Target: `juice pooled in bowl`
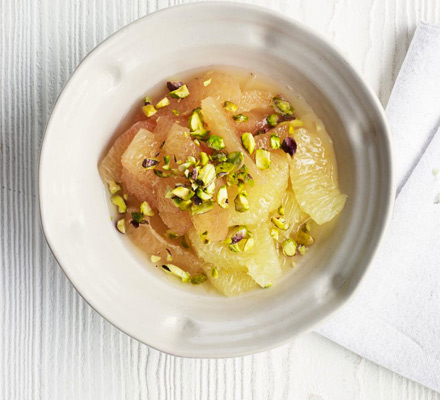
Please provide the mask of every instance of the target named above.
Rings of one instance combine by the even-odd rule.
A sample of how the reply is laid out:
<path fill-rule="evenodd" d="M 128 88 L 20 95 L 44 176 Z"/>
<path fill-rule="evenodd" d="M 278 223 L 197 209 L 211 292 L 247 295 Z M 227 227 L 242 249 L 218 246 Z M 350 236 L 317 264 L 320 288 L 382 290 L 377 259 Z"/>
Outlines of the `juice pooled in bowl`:
<path fill-rule="evenodd" d="M 142 107 L 142 117 L 118 137 L 99 165 L 99 171 L 111 194 L 111 199 L 120 214 L 116 227 L 120 233 L 126 235 L 168 274 L 174 275 L 186 284 L 212 284 L 222 295 L 233 296 L 257 287 L 268 288 L 277 282 L 286 267 L 295 267 L 295 261 L 311 249 L 315 241 L 314 226 L 328 223 L 341 213 L 347 197 L 339 192 L 336 162 L 332 142 L 322 123 L 299 95 L 292 101 L 276 87 L 252 73 L 199 72 L 192 80 L 164 82 L 162 92 L 154 98 L 146 97 Z"/>

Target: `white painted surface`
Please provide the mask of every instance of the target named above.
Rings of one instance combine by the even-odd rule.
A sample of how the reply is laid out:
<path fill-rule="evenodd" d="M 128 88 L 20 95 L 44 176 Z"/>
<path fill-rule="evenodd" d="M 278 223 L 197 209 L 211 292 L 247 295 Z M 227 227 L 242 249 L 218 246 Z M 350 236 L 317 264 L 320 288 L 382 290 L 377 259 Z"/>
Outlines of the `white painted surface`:
<path fill-rule="evenodd" d="M 140 16 L 175 3 L 171 1 L 122 0 L 118 1 L 18 0 L 0 0 L 1 167 L 0 242 L 0 396 L 1 400 L 48 399 L 277 399 L 338 400 L 344 399 L 425 400 L 440 399 L 440 395 L 371 363 L 315 334 L 302 337 L 293 343 L 270 352 L 233 360 L 188 360 L 171 357 L 148 348 L 122 334 L 96 314 L 74 291 L 52 257 L 40 230 L 37 197 L 37 176 L 38 154 L 43 128 L 57 95 L 73 69 L 93 47 L 114 31 Z M 377 92 L 382 103 L 386 102 L 418 20 L 440 23 L 440 4 L 435 0 L 364 0 L 360 1 L 300 0 L 294 1 L 254 1 L 283 12 L 321 32 L 337 44 Z"/>

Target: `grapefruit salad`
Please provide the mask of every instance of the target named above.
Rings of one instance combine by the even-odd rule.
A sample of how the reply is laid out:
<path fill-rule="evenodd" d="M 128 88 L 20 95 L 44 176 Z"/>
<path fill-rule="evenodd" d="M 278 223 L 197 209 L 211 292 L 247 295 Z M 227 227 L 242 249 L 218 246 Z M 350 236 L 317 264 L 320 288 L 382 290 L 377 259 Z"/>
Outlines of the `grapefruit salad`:
<path fill-rule="evenodd" d="M 237 75 L 220 71 L 199 72 L 187 81 L 171 81 L 164 83 L 162 91 L 155 99 L 146 97 L 132 126 L 118 137 L 99 165 L 99 173 L 110 193 L 110 197 L 119 214 L 115 227 L 145 253 L 158 268 L 187 285 L 210 285 L 225 296 L 238 295 L 254 288 L 270 288 L 286 270 L 292 269 L 317 240 L 315 233 L 323 225 L 335 219 L 343 209 L 347 197 L 338 188 L 337 168 L 332 141 L 318 117 L 299 94 L 290 100 L 266 80 L 259 79 L 252 73 Z"/>

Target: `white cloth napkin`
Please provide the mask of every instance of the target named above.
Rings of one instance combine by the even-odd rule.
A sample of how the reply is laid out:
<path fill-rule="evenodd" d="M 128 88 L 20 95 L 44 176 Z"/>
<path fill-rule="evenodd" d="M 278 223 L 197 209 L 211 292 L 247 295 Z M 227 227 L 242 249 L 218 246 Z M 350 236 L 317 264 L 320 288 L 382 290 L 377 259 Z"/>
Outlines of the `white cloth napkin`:
<path fill-rule="evenodd" d="M 422 23 L 417 29 L 407 55 L 396 82 L 386 110 L 393 134 L 393 139 L 396 173 L 397 198 L 392 220 L 384 240 L 369 272 L 351 302 L 320 328 L 319 332 L 330 339 L 355 352 L 404 376 L 440 392 L 440 173 L 436 174 L 440 167 L 440 27 Z"/>

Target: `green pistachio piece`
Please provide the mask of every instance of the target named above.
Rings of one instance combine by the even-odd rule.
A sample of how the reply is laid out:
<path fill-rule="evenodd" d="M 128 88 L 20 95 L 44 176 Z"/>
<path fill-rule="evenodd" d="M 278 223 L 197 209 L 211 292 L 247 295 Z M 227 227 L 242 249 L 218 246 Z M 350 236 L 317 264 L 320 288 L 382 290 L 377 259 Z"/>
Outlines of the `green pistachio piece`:
<path fill-rule="evenodd" d="M 276 228 L 271 228 L 270 233 L 271 237 L 275 240 L 278 241 L 279 239 L 279 230 Z"/>
<path fill-rule="evenodd" d="M 180 114 L 178 110 L 177 109 L 173 109 L 172 111 L 174 115 L 179 116 Z"/>
<path fill-rule="evenodd" d="M 232 118 L 237 122 L 244 122 L 248 121 L 248 116 L 241 114 L 236 114 L 235 116 L 234 114 Z"/>
<path fill-rule="evenodd" d="M 245 149 L 252 155 L 255 149 L 256 143 L 254 137 L 251 133 L 247 132 L 245 133 L 243 133 L 241 137 L 242 143 Z"/>
<path fill-rule="evenodd" d="M 212 199 L 212 194 L 209 194 L 203 191 L 203 189 L 199 188 L 196 191 L 196 195 L 203 201 L 207 201 Z"/>
<path fill-rule="evenodd" d="M 272 287 L 272 283 L 268 283 L 264 286 L 261 287 L 264 289 L 266 289 Z"/>
<path fill-rule="evenodd" d="M 123 194 L 123 196 L 124 200 L 128 200 L 128 195 L 127 194 Z"/>
<path fill-rule="evenodd" d="M 213 267 L 211 271 L 211 275 L 213 279 L 214 277 L 214 279 L 218 277 L 218 269 L 215 267 Z"/>
<path fill-rule="evenodd" d="M 172 254 L 170 250 L 167 247 L 166 251 L 167 255 L 167 261 L 170 262 L 173 260 Z"/>
<path fill-rule="evenodd" d="M 119 195 L 114 195 L 111 199 L 112 203 L 116 206 L 118 207 L 118 212 L 121 213 L 121 214 L 126 212 L 127 208 L 126 204 L 123 198 Z"/>
<path fill-rule="evenodd" d="M 119 191 L 121 190 L 121 186 L 114 181 L 113 180 L 109 180 L 108 182 L 109 190 L 111 194 L 115 194 Z"/>
<path fill-rule="evenodd" d="M 209 157 L 208 157 L 207 153 L 203 152 L 200 152 L 199 155 L 200 161 L 202 165 L 203 166 L 207 165 L 209 161 Z"/>
<path fill-rule="evenodd" d="M 225 209 L 226 209 L 229 207 L 228 200 L 228 193 L 226 185 L 222 185 L 224 186 L 220 187 L 217 193 L 217 204 L 221 207 Z"/>
<path fill-rule="evenodd" d="M 223 107 L 227 110 L 231 112 L 236 112 L 238 108 L 239 107 L 235 104 L 229 101 L 225 101 L 223 105 Z"/>
<path fill-rule="evenodd" d="M 159 256 L 152 255 L 150 258 L 151 262 L 154 263 L 158 263 L 161 259 L 161 257 Z"/>
<path fill-rule="evenodd" d="M 167 171 L 171 171 L 169 170 L 171 169 L 169 164 L 170 162 L 170 156 L 164 156 L 164 166 L 162 168 Z"/>
<path fill-rule="evenodd" d="M 140 212 L 132 212 L 131 215 L 132 218 L 135 222 L 140 223 L 143 219 L 144 215 Z"/>
<path fill-rule="evenodd" d="M 236 211 L 240 212 L 244 212 L 248 210 L 249 210 L 249 203 L 247 197 L 247 193 L 243 191 L 238 194 L 237 195 L 234 200 L 235 208 Z"/>
<path fill-rule="evenodd" d="M 141 213 L 145 216 L 154 216 L 155 214 L 151 207 L 150 206 L 147 201 L 145 201 L 140 204 L 140 209 Z"/>
<path fill-rule="evenodd" d="M 297 246 L 297 249 L 300 254 L 303 255 L 306 253 L 307 249 L 307 247 L 303 245 L 302 246 L 301 244 Z"/>
<path fill-rule="evenodd" d="M 308 233 L 303 231 L 300 231 L 295 235 L 295 239 L 299 244 L 307 246 L 311 246 L 314 242 L 314 238 Z"/>
<path fill-rule="evenodd" d="M 168 98 L 166 97 L 165 97 L 159 101 L 156 105 L 156 109 L 160 109 L 165 107 L 169 105 L 170 103 Z"/>
<path fill-rule="evenodd" d="M 227 154 L 226 154 L 222 152 L 217 152 L 219 153 L 213 153 L 210 157 L 210 158 L 212 161 L 223 162 L 227 161 Z"/>
<path fill-rule="evenodd" d="M 201 273 L 198 274 L 194 275 L 193 275 L 190 280 L 192 284 L 197 285 L 199 285 L 203 283 L 207 280 L 207 276 L 205 274 Z"/>
<path fill-rule="evenodd" d="M 152 103 L 152 98 L 148 96 L 147 95 L 144 99 L 144 105 L 147 105 Z"/>
<path fill-rule="evenodd" d="M 175 239 L 179 237 L 179 235 L 174 232 L 170 230 L 168 230 L 165 232 L 165 236 L 170 239 Z"/>
<path fill-rule="evenodd" d="M 270 138 L 270 145 L 272 149 L 279 149 L 281 146 L 281 142 L 280 137 L 279 137 L 276 135 L 271 135 Z"/>
<path fill-rule="evenodd" d="M 266 169 L 270 168 L 271 162 L 270 156 L 270 152 L 266 150 L 261 149 L 257 149 L 256 152 L 256 166 L 260 169 Z"/>
<path fill-rule="evenodd" d="M 237 152 L 232 152 L 228 154 L 227 159 L 227 161 L 233 164 L 237 167 L 237 170 L 241 168 L 243 164 L 244 159 L 244 155 L 243 152 L 239 151 L 235 151 Z"/>
<path fill-rule="evenodd" d="M 196 139 L 192 142 L 195 142 L 193 143 L 200 147 L 200 141 L 197 139 Z"/>
<path fill-rule="evenodd" d="M 180 209 L 180 210 L 185 211 L 190 209 L 192 205 L 192 201 L 190 200 L 183 200 L 177 197 L 173 197 L 172 200 L 173 204 Z"/>
<path fill-rule="evenodd" d="M 287 223 L 283 217 L 272 217 L 271 220 L 274 225 L 278 228 L 282 230 L 288 230 L 290 225 L 288 222 Z"/>
<path fill-rule="evenodd" d="M 153 105 L 152 104 L 148 104 L 144 106 L 143 105 L 142 109 L 144 113 L 148 118 L 154 115 L 157 111 Z"/>
<path fill-rule="evenodd" d="M 190 93 L 186 85 L 182 85 L 177 89 L 170 92 L 169 94 L 172 98 L 176 98 L 181 99 L 186 98 Z"/>
<path fill-rule="evenodd" d="M 307 232 L 311 232 L 312 226 L 311 227 L 311 222 L 306 222 L 304 226 L 304 230 Z"/>
<path fill-rule="evenodd" d="M 218 151 L 223 149 L 225 148 L 225 144 L 223 138 L 219 136 L 213 135 L 212 135 L 208 138 L 207 143 L 208 147 Z"/>
<path fill-rule="evenodd" d="M 179 186 L 179 187 L 174 188 L 171 192 L 173 195 L 185 201 L 190 199 L 194 196 L 194 192 L 192 191 L 188 188 L 183 186 Z"/>
<path fill-rule="evenodd" d="M 181 240 L 181 244 L 183 248 L 187 249 L 191 248 L 190 247 L 187 241 L 185 236 L 183 236 Z"/>
<path fill-rule="evenodd" d="M 181 282 L 188 282 L 190 278 L 190 275 L 185 271 L 173 264 L 164 264 L 166 265 L 162 265 L 162 269 L 166 272 L 178 277 L 183 281 Z"/>
<path fill-rule="evenodd" d="M 126 230 L 125 221 L 125 219 L 120 219 L 119 221 L 118 219 L 116 226 L 119 232 L 123 234 L 125 234 Z"/>
<path fill-rule="evenodd" d="M 295 255 L 296 253 L 297 247 L 296 242 L 292 239 L 291 240 L 290 238 L 283 241 L 282 246 L 284 255 L 291 257 Z"/>
<path fill-rule="evenodd" d="M 208 79 L 203 82 L 203 86 L 206 87 L 210 85 L 212 81 L 212 78 L 210 78 Z"/>
<path fill-rule="evenodd" d="M 276 111 L 280 114 L 289 116 L 293 115 L 294 111 L 293 107 L 290 103 L 279 96 L 275 96 L 272 100 L 272 105 L 275 110 Z"/>
<path fill-rule="evenodd" d="M 270 114 L 266 119 L 267 123 L 271 126 L 274 127 L 278 125 L 279 117 L 277 114 Z"/>
<path fill-rule="evenodd" d="M 210 242 L 209 238 L 208 237 L 208 232 L 206 231 L 202 233 L 198 236 L 200 236 L 200 240 L 205 244 L 209 244 Z"/>
<path fill-rule="evenodd" d="M 207 194 L 212 195 L 215 191 L 215 181 L 212 181 L 204 190 Z"/>
<path fill-rule="evenodd" d="M 192 215 L 196 215 L 205 213 L 211 211 L 214 207 L 214 202 L 212 201 L 207 201 L 197 205 L 193 204 L 191 208 L 191 211 Z"/>
<path fill-rule="evenodd" d="M 188 123 L 190 129 L 190 133 L 193 137 L 201 139 L 203 139 L 208 135 L 209 131 L 205 129 L 204 124 L 203 116 L 201 112 L 201 108 L 197 108 L 192 111 L 192 112 L 189 118 Z"/>
<path fill-rule="evenodd" d="M 171 176 L 172 174 L 172 172 L 158 170 L 156 169 L 152 170 L 154 171 L 155 175 L 161 178 L 167 178 Z"/>
<path fill-rule="evenodd" d="M 249 250 L 254 247 L 255 243 L 255 240 L 253 238 L 249 238 L 244 241 L 243 250 L 245 252 Z"/>
<path fill-rule="evenodd" d="M 285 215 L 285 211 L 283 206 L 282 205 L 278 208 L 278 212 L 281 216 Z"/>
<path fill-rule="evenodd" d="M 207 164 L 201 169 L 197 178 L 197 180 L 202 182 L 204 187 L 208 186 L 209 184 L 215 180 L 216 176 L 216 169 L 213 164 Z"/>

